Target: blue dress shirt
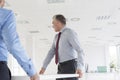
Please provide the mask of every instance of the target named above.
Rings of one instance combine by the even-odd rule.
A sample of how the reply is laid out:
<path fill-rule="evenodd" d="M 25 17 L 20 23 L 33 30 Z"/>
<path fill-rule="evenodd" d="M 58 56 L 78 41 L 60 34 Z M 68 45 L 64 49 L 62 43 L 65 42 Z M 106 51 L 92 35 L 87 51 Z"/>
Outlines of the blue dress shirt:
<path fill-rule="evenodd" d="M 10 53 L 16 58 L 18 62 L 28 75 L 29 76 L 33 76 L 36 72 L 36 71 L 31 60 L 26 54 L 26 52 L 22 46 L 21 45 L 19 37 L 17 32 L 16 31 L 16 20 L 14 14 L 11 10 L 3 9 L 5 8 L 0 8 L 0 61 L 7 61 L 8 57 L 9 52 Z"/>

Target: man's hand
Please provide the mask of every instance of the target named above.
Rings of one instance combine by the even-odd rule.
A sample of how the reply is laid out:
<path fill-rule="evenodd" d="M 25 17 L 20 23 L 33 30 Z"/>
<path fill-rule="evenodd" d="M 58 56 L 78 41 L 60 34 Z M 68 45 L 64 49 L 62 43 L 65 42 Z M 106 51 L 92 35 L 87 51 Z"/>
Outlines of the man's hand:
<path fill-rule="evenodd" d="M 79 74 L 79 77 L 77 78 L 82 78 L 83 74 L 81 70 L 79 69 L 77 69 L 76 72 L 76 74 Z"/>
<path fill-rule="evenodd" d="M 30 80 L 39 80 L 39 75 L 36 73 L 34 76 L 30 77 Z"/>
<path fill-rule="evenodd" d="M 42 68 L 41 69 L 39 73 L 40 74 L 44 74 L 45 70 L 46 69 Z"/>

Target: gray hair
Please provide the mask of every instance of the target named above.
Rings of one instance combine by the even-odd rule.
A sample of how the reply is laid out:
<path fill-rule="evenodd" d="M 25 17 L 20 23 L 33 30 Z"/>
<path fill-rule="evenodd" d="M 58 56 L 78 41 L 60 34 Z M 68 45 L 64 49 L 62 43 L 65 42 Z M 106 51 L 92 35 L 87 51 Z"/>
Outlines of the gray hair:
<path fill-rule="evenodd" d="M 0 0 L 0 4 L 2 1 L 4 0 Z"/>
<path fill-rule="evenodd" d="M 66 19 L 63 15 L 59 14 L 56 15 L 55 16 L 54 14 L 53 19 L 55 19 L 59 21 L 63 24 L 66 25 Z"/>

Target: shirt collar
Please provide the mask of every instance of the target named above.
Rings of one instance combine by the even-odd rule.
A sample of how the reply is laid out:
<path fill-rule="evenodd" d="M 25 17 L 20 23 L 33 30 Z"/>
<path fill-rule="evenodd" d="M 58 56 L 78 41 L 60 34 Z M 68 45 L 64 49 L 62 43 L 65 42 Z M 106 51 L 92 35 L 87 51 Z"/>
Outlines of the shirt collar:
<path fill-rule="evenodd" d="M 62 32 L 60 33 L 64 32 L 67 27 L 65 25 L 61 30 L 60 32 Z"/>

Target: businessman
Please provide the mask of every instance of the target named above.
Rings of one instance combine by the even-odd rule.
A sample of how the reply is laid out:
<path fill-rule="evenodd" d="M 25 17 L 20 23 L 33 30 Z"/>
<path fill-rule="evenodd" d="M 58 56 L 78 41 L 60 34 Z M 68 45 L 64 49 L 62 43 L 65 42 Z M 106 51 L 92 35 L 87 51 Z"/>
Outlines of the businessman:
<path fill-rule="evenodd" d="M 32 62 L 31 59 L 30 60 L 26 54 L 26 52 L 21 45 L 18 34 L 16 31 L 16 23 L 14 13 L 10 10 L 4 9 L 3 7 L 5 3 L 5 0 L 0 0 L 0 80 L 11 80 L 11 74 L 9 69 L 7 65 L 8 53 L 10 53 L 16 58 L 18 62 L 25 71 L 26 72 L 29 77 L 30 75 L 30 80 L 39 80 L 39 78 Z"/>
<path fill-rule="evenodd" d="M 79 78 L 81 78 L 83 74 L 84 58 L 84 54 L 82 48 L 81 50 L 80 42 L 79 42 L 77 34 L 71 29 L 66 27 L 66 18 L 62 15 L 58 15 L 60 14 L 53 16 L 53 22 L 52 22 L 54 30 L 56 30 L 54 31 L 59 33 L 56 35 L 51 48 L 49 52 L 48 53 L 47 57 L 45 59 L 42 67 L 39 73 L 40 74 L 44 74 L 45 71 L 48 65 L 54 56 L 55 54 L 55 64 L 58 64 L 58 74 L 75 74 L 75 73 L 79 74 Z M 63 79 L 56 79 L 59 80 L 78 80 L 78 78 L 69 78 L 65 79 L 61 78 Z"/>

